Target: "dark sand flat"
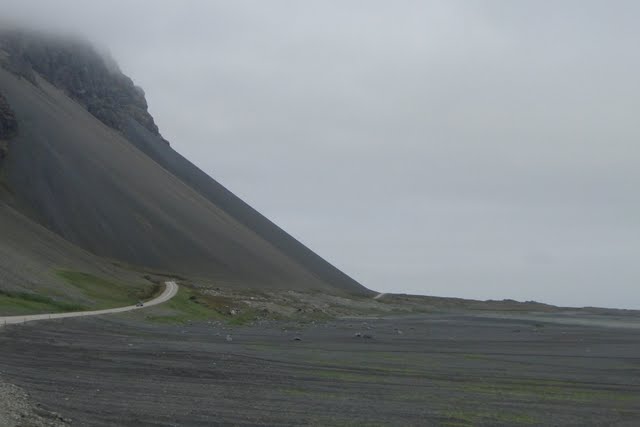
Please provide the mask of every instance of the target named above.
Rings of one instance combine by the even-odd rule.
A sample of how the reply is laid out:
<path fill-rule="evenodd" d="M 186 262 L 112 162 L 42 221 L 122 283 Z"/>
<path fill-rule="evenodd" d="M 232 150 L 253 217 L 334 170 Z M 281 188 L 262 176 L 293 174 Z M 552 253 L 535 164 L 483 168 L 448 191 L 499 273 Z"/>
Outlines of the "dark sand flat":
<path fill-rule="evenodd" d="M 589 325 L 566 321 L 566 316 L 576 320 L 576 315 L 532 315 L 525 319 L 485 314 L 481 316 L 459 313 L 378 319 L 345 319 L 303 326 L 295 323 L 270 322 L 236 329 L 216 322 L 185 326 L 144 324 L 133 316 L 75 319 L 4 328 L 0 333 L 0 369 L 3 380 L 27 389 L 34 401 L 73 420 L 73 425 L 214 425 L 219 424 L 288 425 L 636 425 L 640 419 L 640 329 L 610 317 L 590 315 Z M 606 326 L 595 326 L 601 319 Z"/>

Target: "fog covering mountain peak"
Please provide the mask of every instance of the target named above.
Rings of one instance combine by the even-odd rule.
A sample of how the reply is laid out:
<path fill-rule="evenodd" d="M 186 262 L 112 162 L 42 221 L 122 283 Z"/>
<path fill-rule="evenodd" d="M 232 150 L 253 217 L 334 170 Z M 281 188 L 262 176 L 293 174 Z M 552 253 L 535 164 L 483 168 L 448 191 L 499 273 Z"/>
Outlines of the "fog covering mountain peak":
<path fill-rule="evenodd" d="M 72 243 L 99 256 L 123 261 L 129 264 L 217 279 L 240 286 L 264 286 L 286 288 L 309 288 L 362 293 L 370 292 L 293 238 L 172 149 L 162 137 L 147 108 L 144 92 L 122 73 L 113 61 L 80 39 L 12 29 L 0 31 L 0 94 L 18 129 L 5 141 L 0 168 L 3 184 L 0 188 L 1 201 Z"/>
<path fill-rule="evenodd" d="M 153 134 L 160 135 L 153 118 L 147 111 L 148 106 L 142 89 L 134 85 L 133 81 L 121 72 L 116 62 L 105 52 L 98 52 L 89 42 L 73 36 L 51 35 L 12 29 L 0 31 L 0 59 L 2 67 L 38 86 L 36 74 L 41 76 L 83 106 L 93 115 L 107 125 L 117 130 L 123 130 L 127 119 L 132 118 Z"/>

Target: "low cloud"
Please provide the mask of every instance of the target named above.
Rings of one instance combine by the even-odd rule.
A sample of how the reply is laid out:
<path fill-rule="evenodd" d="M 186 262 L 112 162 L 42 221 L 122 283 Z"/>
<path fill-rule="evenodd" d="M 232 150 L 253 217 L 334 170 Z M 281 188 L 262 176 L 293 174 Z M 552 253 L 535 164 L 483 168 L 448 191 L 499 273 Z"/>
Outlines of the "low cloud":
<path fill-rule="evenodd" d="M 327 259 L 375 290 L 479 298 L 535 300 L 565 305 L 598 305 L 640 308 L 640 269 L 634 259 L 640 251 L 639 203 L 634 184 L 640 182 L 637 117 L 640 100 L 637 16 L 640 8 L 638 2 L 580 2 L 353 1 L 269 1 L 115 1 L 102 4 L 75 0 L 1 2 L 5 20 L 83 34 L 111 52 L 126 73 L 145 89 L 153 115 L 172 146 Z"/>

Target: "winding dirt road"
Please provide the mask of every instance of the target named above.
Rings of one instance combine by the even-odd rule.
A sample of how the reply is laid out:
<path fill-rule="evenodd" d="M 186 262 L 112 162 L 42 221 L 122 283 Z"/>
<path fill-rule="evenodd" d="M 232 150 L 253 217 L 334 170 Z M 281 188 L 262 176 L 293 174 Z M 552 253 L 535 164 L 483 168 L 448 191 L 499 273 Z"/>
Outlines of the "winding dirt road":
<path fill-rule="evenodd" d="M 177 294 L 178 286 L 174 280 L 165 282 L 166 287 L 162 294 L 155 298 L 147 302 L 142 306 L 135 306 L 137 305 L 101 310 L 63 313 L 41 314 L 35 315 L 13 316 L 0 317 L 0 327 L 4 325 L 24 323 L 33 321 L 55 319 L 100 315 L 125 312 L 139 309 L 164 303 L 172 298 Z"/>

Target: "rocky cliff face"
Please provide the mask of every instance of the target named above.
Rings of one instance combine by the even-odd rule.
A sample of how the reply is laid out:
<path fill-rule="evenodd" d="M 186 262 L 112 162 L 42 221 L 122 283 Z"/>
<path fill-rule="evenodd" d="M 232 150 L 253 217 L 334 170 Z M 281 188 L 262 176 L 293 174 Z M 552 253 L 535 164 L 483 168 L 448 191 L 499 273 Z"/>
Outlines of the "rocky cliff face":
<path fill-rule="evenodd" d="M 15 115 L 2 93 L 0 93 L 0 140 L 4 140 L 12 138 L 17 132 L 18 127 Z"/>
<path fill-rule="evenodd" d="M 14 112 L 10 107 L 4 96 L 0 92 L 0 162 L 6 157 L 8 148 L 7 141 L 17 134 L 18 126 Z"/>
<path fill-rule="evenodd" d="M 134 85 L 131 79 L 121 73 L 114 61 L 109 58 L 99 54 L 86 42 L 40 35 L 13 30 L 0 30 L 0 66 L 28 80 L 34 84 L 38 84 L 38 75 L 45 79 L 82 105 L 93 115 L 107 125 L 121 132 L 131 118 L 153 134 L 159 136 L 158 128 L 148 111 L 144 93 L 142 89 Z"/>

